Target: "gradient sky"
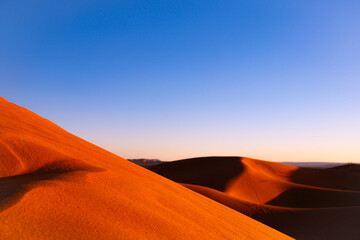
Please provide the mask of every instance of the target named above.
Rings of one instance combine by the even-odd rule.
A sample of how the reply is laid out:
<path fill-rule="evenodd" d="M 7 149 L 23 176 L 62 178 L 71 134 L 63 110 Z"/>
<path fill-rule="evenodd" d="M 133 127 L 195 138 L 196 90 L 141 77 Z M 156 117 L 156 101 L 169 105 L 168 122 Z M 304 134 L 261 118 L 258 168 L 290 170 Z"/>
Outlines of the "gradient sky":
<path fill-rule="evenodd" d="M 125 158 L 158 158 L 164 160 L 213 155 L 239 155 L 275 161 L 315 161 L 360 162 L 360 1 L 305 1 L 258 0 L 250 1 L 103 1 L 30 1 L 2 0 L 0 6 L 0 95 L 17 104 L 21 105 L 54 122 L 69 131 Z"/>

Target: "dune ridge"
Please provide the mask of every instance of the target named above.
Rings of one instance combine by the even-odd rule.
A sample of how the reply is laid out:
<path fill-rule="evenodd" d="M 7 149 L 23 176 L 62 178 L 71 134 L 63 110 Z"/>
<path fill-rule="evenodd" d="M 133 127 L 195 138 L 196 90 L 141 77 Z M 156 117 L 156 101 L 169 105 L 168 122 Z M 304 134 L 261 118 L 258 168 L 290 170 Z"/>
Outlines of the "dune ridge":
<path fill-rule="evenodd" d="M 356 171 L 358 166 L 346 167 L 354 171 L 345 171 L 343 167 L 339 167 L 326 169 L 297 167 L 278 163 L 241 157 L 203 157 L 164 163 L 149 167 L 149 169 L 170 179 L 183 184 L 190 189 L 249 216 L 297 239 L 356 239 L 360 233 L 357 220 L 360 215 L 360 175 Z"/>
<path fill-rule="evenodd" d="M 0 97 L 0 239 L 292 239 L 287 236 L 234 210 L 190 190 L 178 184 L 130 162 L 67 132 L 55 124 Z"/>

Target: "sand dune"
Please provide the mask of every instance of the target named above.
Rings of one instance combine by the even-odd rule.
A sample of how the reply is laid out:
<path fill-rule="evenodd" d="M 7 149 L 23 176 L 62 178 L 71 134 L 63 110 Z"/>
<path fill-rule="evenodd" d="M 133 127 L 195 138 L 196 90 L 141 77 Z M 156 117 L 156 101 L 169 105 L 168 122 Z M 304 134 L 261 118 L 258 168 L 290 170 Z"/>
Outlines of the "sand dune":
<path fill-rule="evenodd" d="M 147 167 L 161 163 L 163 161 L 161 161 L 157 159 L 126 159 L 129 161 L 143 167 Z"/>
<path fill-rule="evenodd" d="M 49 121 L 0 97 L 0 239 L 291 239 L 285 235 L 236 211 L 192 191 L 178 184 L 134 164 L 71 134 Z"/>
<path fill-rule="evenodd" d="M 304 168 L 277 163 L 238 157 L 204 157 L 165 163 L 150 167 L 149 169 L 166 177 L 180 183 L 192 190 L 210 198 L 264 223 L 297 239 L 358 239 L 360 232 L 358 225 L 358 219 L 360 215 L 360 175 L 355 171 L 344 171 L 341 167 L 326 169 L 318 169 Z M 355 166 L 350 169 L 357 169 Z"/>
<path fill-rule="evenodd" d="M 336 170 L 350 171 L 353 172 L 360 173 L 360 164 L 354 164 L 350 163 L 352 164 L 347 164 L 339 166 L 334 167 L 331 169 Z"/>
<path fill-rule="evenodd" d="M 327 168 L 339 166 L 344 165 L 344 163 L 334 162 L 278 162 L 280 163 L 288 165 L 296 166 L 300 167 L 315 168 Z"/>

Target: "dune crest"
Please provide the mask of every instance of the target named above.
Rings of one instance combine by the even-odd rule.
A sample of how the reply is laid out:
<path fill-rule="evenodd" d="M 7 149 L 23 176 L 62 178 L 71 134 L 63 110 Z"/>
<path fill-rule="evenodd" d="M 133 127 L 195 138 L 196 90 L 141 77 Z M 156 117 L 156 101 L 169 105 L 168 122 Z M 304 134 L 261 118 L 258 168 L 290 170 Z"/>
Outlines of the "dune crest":
<path fill-rule="evenodd" d="M 53 123 L 0 97 L 0 239 L 292 239 L 287 236 L 234 210 L 194 192 L 174 182 L 160 176 L 79 138 L 67 132 Z"/>

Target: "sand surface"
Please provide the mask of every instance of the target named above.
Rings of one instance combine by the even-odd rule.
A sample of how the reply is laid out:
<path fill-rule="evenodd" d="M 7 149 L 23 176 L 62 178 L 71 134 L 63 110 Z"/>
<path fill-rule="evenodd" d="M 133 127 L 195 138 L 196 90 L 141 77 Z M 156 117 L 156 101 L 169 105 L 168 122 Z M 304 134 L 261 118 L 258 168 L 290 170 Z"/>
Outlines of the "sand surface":
<path fill-rule="evenodd" d="M 69 133 L 53 123 L 0 97 L 0 239 L 201 239 L 290 239 L 286 235 L 219 203 L 192 191 L 181 185 L 149 171 Z"/>
<path fill-rule="evenodd" d="M 277 163 L 238 157 L 206 157 L 200 158 L 188 159 L 165 163 L 150 167 L 149 169 L 166 177 L 182 184 L 190 189 L 249 216 L 297 239 L 359 239 L 360 233 L 359 223 L 360 211 L 360 173 L 358 165 L 350 165 L 326 169 L 317 169 L 298 167 Z"/>

